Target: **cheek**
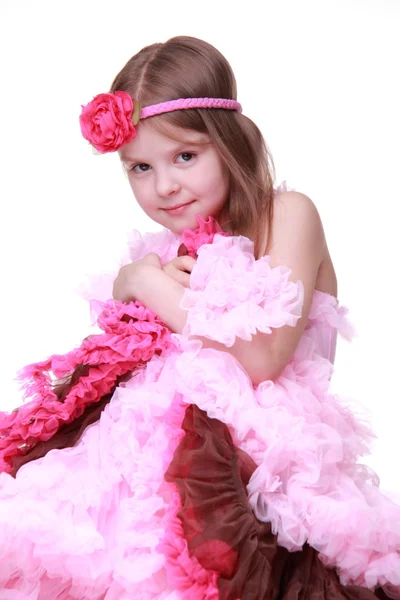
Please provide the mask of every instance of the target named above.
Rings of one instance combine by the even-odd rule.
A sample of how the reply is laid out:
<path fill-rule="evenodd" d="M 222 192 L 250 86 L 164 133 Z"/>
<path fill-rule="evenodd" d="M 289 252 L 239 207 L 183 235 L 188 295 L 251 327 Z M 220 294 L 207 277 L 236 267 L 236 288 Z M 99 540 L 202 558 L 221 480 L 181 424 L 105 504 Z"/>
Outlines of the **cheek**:
<path fill-rule="evenodd" d="M 215 170 L 209 177 L 204 179 L 204 187 L 206 187 L 209 196 L 217 200 L 218 199 L 224 200 L 228 197 L 229 183 L 229 175 L 224 173 L 219 170 Z"/>
<path fill-rule="evenodd" d="M 224 186 L 224 173 L 220 168 L 215 158 L 211 157 L 202 164 L 200 169 L 196 170 L 195 174 L 193 173 L 191 181 L 198 191 L 209 197 L 214 197 L 220 194 Z"/>
<path fill-rule="evenodd" d="M 146 208 L 149 203 L 148 199 L 152 195 L 149 193 L 148 186 L 145 185 L 145 182 L 138 182 L 131 179 L 129 181 L 134 196 L 137 202 L 142 208 Z"/>
<path fill-rule="evenodd" d="M 204 186 L 208 188 L 209 192 L 214 191 L 214 196 L 217 195 L 226 194 L 229 187 L 229 179 L 230 181 L 229 171 L 218 156 L 212 154 L 207 162 L 203 175 L 204 179 Z"/>

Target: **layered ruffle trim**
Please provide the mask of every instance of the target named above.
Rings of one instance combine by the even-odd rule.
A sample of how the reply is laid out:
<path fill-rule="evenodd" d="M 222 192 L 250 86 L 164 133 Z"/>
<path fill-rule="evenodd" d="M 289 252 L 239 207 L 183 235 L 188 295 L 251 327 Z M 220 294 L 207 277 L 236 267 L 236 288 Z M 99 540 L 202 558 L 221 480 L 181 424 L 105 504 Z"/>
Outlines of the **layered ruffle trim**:
<path fill-rule="evenodd" d="M 249 505 L 245 489 L 256 466 L 249 456 L 234 447 L 227 426 L 215 419 L 211 419 L 195 405 L 189 405 L 185 412 L 182 427 L 185 434 L 179 444 L 165 476 L 167 481 L 174 482 L 179 491 L 178 516 L 174 521 L 184 544 L 185 554 L 176 566 L 177 573 L 183 572 L 179 565 L 186 567 L 186 552 L 212 576 L 217 575 L 216 583 L 219 600 L 272 600 L 279 589 L 279 597 L 285 600 L 304 597 L 320 600 L 370 600 L 386 597 L 382 590 L 376 590 L 377 594 L 360 586 L 347 587 L 341 584 L 335 570 L 324 566 L 318 557 L 318 553 L 306 543 L 299 552 L 289 552 L 278 544 L 269 524 L 256 520 Z M 198 600 L 211 597 L 205 593 Z"/>
<path fill-rule="evenodd" d="M 136 367 L 149 361 L 154 355 L 168 352 L 173 346 L 170 330 L 154 313 L 138 302 L 123 303 L 112 299 L 106 302 L 91 300 L 91 309 L 99 327 L 105 333 L 88 336 L 79 347 L 64 355 L 53 355 L 46 360 L 26 366 L 19 374 L 25 399 L 30 398 L 30 402 L 16 409 L 10 414 L 0 413 L 0 471 L 14 472 L 13 462 L 16 457 L 25 455 L 33 451 L 38 443 L 52 438 L 62 425 L 70 423 L 81 416 L 86 408 L 100 400 L 114 389 L 118 379 L 134 371 Z M 211 218 L 205 220 L 198 218 L 198 228 L 194 230 L 185 230 L 181 237 L 180 251 L 194 258 L 201 244 L 212 244 L 215 234 L 222 231 L 215 220 Z M 56 392 L 52 382 L 65 377 L 65 394 Z M 145 251 L 141 244 L 134 257 Z M 154 236 L 149 234 L 150 243 Z"/>
<path fill-rule="evenodd" d="M 300 550 L 306 542 L 316 549 L 324 563 L 337 569 L 343 584 L 352 583 L 372 588 L 378 585 L 400 585 L 400 506 L 385 498 L 356 462 L 366 452 L 372 436 L 369 428 L 327 391 L 330 373 L 326 359 L 296 356 L 276 381 L 263 382 L 255 391 L 246 372 L 230 354 L 204 348 L 189 335 L 204 335 L 230 346 L 236 337 L 249 340 L 256 331 L 270 332 L 273 327 L 294 326 L 301 315 L 303 299 L 302 283 L 289 281 L 290 270 L 285 267 L 270 268 L 268 257 L 255 261 L 250 240 L 216 235 L 212 244 L 207 241 L 197 251 L 197 260 L 183 304 L 188 311 L 188 324 L 184 336 L 173 336 L 175 346 L 162 356 L 155 354 L 144 369 L 139 365 L 132 378 L 118 387 L 98 422 L 89 427 L 76 447 L 53 452 L 21 469 L 15 480 L 4 473 L 0 475 L 0 533 L 2 540 L 0 560 L 0 584 L 27 599 L 56 596 L 56 591 L 63 590 L 66 599 L 83 597 L 98 600 L 107 588 L 107 600 L 174 600 L 201 597 L 214 600 L 216 589 L 215 571 L 205 568 L 190 555 L 175 513 L 181 509 L 174 488 L 163 479 L 174 451 L 181 439 L 182 407 L 192 404 L 228 426 L 235 445 L 254 461 L 255 469 L 246 488 L 251 508 L 261 522 L 270 524 L 280 546 L 292 551 Z M 323 322 L 351 337 L 345 310 L 330 295 L 317 295 L 310 312 L 310 322 Z M 175 239 L 171 241 L 175 257 L 181 242 Z M 64 373 L 77 364 L 77 358 L 65 364 Z"/>
<path fill-rule="evenodd" d="M 76 294 L 89 302 L 92 300 L 100 300 L 105 302 L 112 298 L 113 284 L 118 274 L 119 269 L 125 265 L 143 258 L 149 253 L 155 252 L 160 257 L 161 265 L 165 264 L 177 256 L 179 247 L 184 242 L 189 251 L 199 247 L 198 241 L 198 234 L 194 234 L 189 230 L 185 230 L 184 234 L 180 236 L 165 228 L 160 231 L 142 234 L 137 230 L 133 230 L 127 235 L 126 246 L 123 250 L 119 259 L 115 264 L 115 267 L 108 271 L 96 274 L 92 274 L 76 288 Z M 288 187 L 286 181 L 284 181 L 274 189 L 275 194 L 295 189 Z M 210 243 L 212 238 L 203 235 L 201 243 Z M 206 222 L 205 230 L 207 231 L 207 223 L 210 224 L 210 218 Z M 190 243 L 195 235 L 194 244 Z M 213 226 L 213 234 L 215 229 Z"/>
<path fill-rule="evenodd" d="M 318 290 L 314 290 L 314 295 L 309 314 L 308 320 L 311 322 L 319 322 L 329 324 L 332 328 L 336 329 L 341 336 L 350 342 L 356 334 L 356 331 L 348 316 L 349 312 L 348 308 L 340 304 L 337 298 L 327 293 Z"/>
<path fill-rule="evenodd" d="M 318 551 L 324 564 L 337 568 L 343 585 L 351 583 L 371 588 L 385 584 L 400 585 L 400 506 L 381 493 L 369 471 L 356 462 L 366 452 L 374 436 L 366 423 L 356 418 L 337 395 L 321 392 L 321 386 L 314 386 L 314 380 L 324 376 L 326 364 L 316 361 L 308 367 L 306 375 L 292 371 L 292 380 L 282 376 L 275 382 L 265 382 L 254 391 L 245 372 L 230 354 L 202 348 L 194 341 L 180 340 L 185 351 L 177 358 L 175 382 L 185 402 L 195 404 L 209 416 L 228 425 L 235 445 L 247 454 L 257 466 L 247 488 L 250 504 L 257 518 L 264 522 L 270 522 L 279 544 L 291 551 L 300 550 L 306 542 Z"/>
<path fill-rule="evenodd" d="M 254 243 L 244 236 L 228 237 L 216 234 L 212 244 L 207 244 L 199 248 L 197 261 L 192 270 L 190 280 L 190 288 L 186 288 L 179 307 L 188 311 L 186 323 L 182 333 L 182 337 L 202 336 L 221 343 L 228 347 L 234 344 L 236 337 L 249 341 L 256 332 L 271 333 L 272 329 L 286 325 L 295 326 L 301 314 L 304 297 L 304 289 L 301 280 L 296 283 L 289 280 L 291 270 L 287 267 L 279 266 L 272 269 L 268 255 L 256 260 L 254 256 Z"/>
<path fill-rule="evenodd" d="M 0 474 L 0 534 L 2 541 L 0 548 L 0 597 L 33 600 L 56 598 L 98 600 L 163 600 L 180 598 L 169 585 L 163 552 L 157 547 L 163 542 L 171 520 L 171 485 L 164 482 L 164 474 L 180 437 L 181 410 L 177 404 L 173 382 L 173 373 L 161 357 L 155 357 L 146 367 L 137 370 L 131 380 L 119 386 L 97 422 L 87 428 L 77 446 L 60 451 L 54 449 L 44 457 L 22 467 L 15 479 L 4 473 Z"/>
<path fill-rule="evenodd" d="M 167 362 L 161 357 L 155 357 L 148 366 L 137 370 L 132 378 L 116 390 L 110 404 L 106 406 L 98 422 L 88 428 L 77 446 L 63 451 L 53 450 L 44 457 L 21 468 L 15 479 L 4 473 L 0 474 L 0 500 L 3 509 L 0 515 L 0 533 L 3 541 L 0 547 L 0 598 L 23 598 L 27 600 L 41 600 L 53 598 L 104 600 L 218 600 L 217 572 L 205 567 L 190 552 L 178 514 L 181 505 L 176 486 L 165 481 L 164 475 L 184 434 L 181 427 L 187 405 L 173 387 L 175 355 L 171 354 Z"/>
<path fill-rule="evenodd" d="M 25 594 L 26 600 L 37 600 L 51 577 L 52 590 L 68 589 L 70 599 L 82 597 L 101 600 L 100 589 L 109 589 L 107 600 L 191 598 L 215 598 L 216 572 L 204 553 L 197 560 L 189 549 L 175 513 L 183 509 L 164 477 L 175 449 L 182 439 L 182 409 L 193 403 L 211 418 L 227 424 L 235 445 L 253 461 L 255 469 L 247 487 L 251 507 L 261 522 L 270 521 L 272 532 L 277 534 L 279 545 L 291 550 L 300 550 L 305 542 L 318 549 L 322 562 L 337 569 L 343 584 L 352 583 L 372 588 L 376 585 L 399 585 L 399 576 L 400 507 L 385 499 L 379 491 L 356 475 L 356 465 L 349 457 L 362 452 L 365 432 L 362 425 L 349 419 L 336 397 L 314 395 L 303 381 L 279 381 L 267 390 L 252 388 L 247 375 L 236 360 L 227 353 L 201 348 L 198 341 L 182 341 L 185 352 L 174 351 L 166 357 L 154 357 L 145 368 L 139 368 L 131 379 L 118 387 L 98 422 L 88 427 L 78 445 L 65 451 L 52 451 L 43 458 L 22 467 L 15 480 L 6 474 L 0 475 L 0 532 L 2 539 L 0 562 L 2 566 L 0 584 Z"/>
<path fill-rule="evenodd" d="M 113 390 L 118 377 L 129 374 L 137 367 L 149 361 L 154 355 L 167 352 L 174 347 L 170 331 L 155 314 L 139 303 L 126 304 L 112 300 L 106 303 L 96 302 L 98 314 L 97 323 L 104 333 L 88 336 L 79 347 L 64 355 L 53 355 L 44 361 L 26 366 L 19 372 L 19 378 L 23 383 L 24 397 L 32 400 L 15 409 L 9 414 L 0 412 L 0 471 L 13 472 L 13 457 L 26 454 L 41 441 L 49 440 L 63 424 L 68 424 L 83 414 L 85 408 L 98 401 Z M 53 380 L 71 376 L 78 367 L 83 370 L 64 397 L 58 397 L 53 385 Z"/>
<path fill-rule="evenodd" d="M 171 500 L 168 513 L 168 518 L 165 529 L 165 534 L 157 549 L 165 555 L 165 567 L 169 584 L 179 595 L 179 600 L 221 600 L 217 587 L 219 574 L 215 569 L 205 568 L 189 550 L 187 540 L 184 533 L 182 522 L 179 516 L 182 506 L 176 484 L 171 483 Z"/>

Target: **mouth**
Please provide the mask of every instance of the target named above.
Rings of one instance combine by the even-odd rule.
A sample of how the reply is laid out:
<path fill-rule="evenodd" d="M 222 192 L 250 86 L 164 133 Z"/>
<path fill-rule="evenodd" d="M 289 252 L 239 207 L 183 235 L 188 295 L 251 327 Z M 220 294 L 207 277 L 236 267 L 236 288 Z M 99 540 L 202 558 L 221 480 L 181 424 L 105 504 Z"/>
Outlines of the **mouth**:
<path fill-rule="evenodd" d="M 192 204 L 195 200 L 192 201 L 184 204 L 179 204 L 174 206 L 170 208 L 164 208 L 163 210 L 169 214 L 173 215 L 177 214 L 181 214 L 185 209 L 187 207 Z"/>

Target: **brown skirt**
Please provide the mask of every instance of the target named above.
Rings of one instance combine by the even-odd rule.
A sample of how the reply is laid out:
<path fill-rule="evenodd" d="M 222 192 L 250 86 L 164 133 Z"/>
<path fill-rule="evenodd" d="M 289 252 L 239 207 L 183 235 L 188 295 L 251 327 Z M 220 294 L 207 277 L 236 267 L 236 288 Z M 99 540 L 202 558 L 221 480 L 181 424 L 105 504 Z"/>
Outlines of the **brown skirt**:
<path fill-rule="evenodd" d="M 359 586 L 342 585 L 335 570 L 324 566 L 313 548 L 305 544 L 301 551 L 290 552 L 278 545 L 276 536 L 271 533 L 270 524 L 260 522 L 255 517 L 247 501 L 246 486 L 256 466 L 252 459 L 234 446 L 227 426 L 215 419 L 211 419 L 196 406 L 191 405 L 186 410 L 182 428 L 185 434 L 165 475 L 166 481 L 177 484 L 182 506 L 179 515 L 190 554 L 196 557 L 204 568 L 218 572 L 218 587 L 220 600 L 335 600 L 350 599 L 357 600 L 388 599 L 388 595 L 380 588 L 373 591 Z"/>

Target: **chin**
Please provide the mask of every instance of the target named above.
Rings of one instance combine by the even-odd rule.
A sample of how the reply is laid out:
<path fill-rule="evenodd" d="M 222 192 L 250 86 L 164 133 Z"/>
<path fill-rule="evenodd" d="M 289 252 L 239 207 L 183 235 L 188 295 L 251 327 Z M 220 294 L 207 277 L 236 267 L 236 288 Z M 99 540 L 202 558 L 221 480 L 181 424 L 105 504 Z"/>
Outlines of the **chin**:
<path fill-rule="evenodd" d="M 178 235 L 182 234 L 185 229 L 197 229 L 199 225 L 198 224 L 197 217 L 200 216 L 205 219 L 207 218 L 199 212 L 193 215 L 189 215 L 185 217 L 175 218 L 167 222 L 162 224 L 169 229 L 174 233 L 178 234 Z"/>
<path fill-rule="evenodd" d="M 183 219 L 178 223 L 174 223 L 174 224 L 169 226 L 169 229 L 175 233 L 179 235 L 182 234 L 185 229 L 197 229 L 198 227 L 198 223 L 196 217 L 191 217 L 193 218 Z"/>

